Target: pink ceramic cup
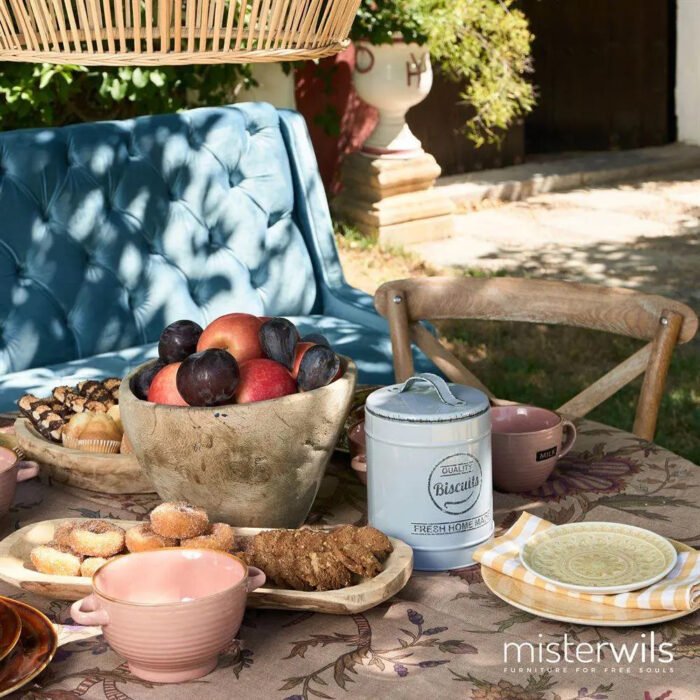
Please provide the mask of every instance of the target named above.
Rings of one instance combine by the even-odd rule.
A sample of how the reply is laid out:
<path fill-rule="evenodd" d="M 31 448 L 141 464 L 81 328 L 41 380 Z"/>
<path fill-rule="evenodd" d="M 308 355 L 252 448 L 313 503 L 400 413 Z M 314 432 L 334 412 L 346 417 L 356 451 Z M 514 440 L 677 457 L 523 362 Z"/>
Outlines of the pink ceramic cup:
<path fill-rule="evenodd" d="M 204 676 L 215 668 L 218 654 L 236 637 L 244 614 L 247 594 L 265 583 L 265 573 L 253 567 L 248 567 L 236 557 L 221 551 L 178 548 L 166 548 L 157 550 L 129 554 L 105 563 L 93 576 L 93 594 L 71 605 L 71 615 L 78 624 L 102 626 L 105 639 L 116 652 L 127 659 L 131 673 L 143 679 L 156 682 L 183 682 Z"/>
<path fill-rule="evenodd" d="M 365 424 L 364 420 L 360 420 L 349 429 L 347 434 L 350 450 L 352 468 L 362 484 L 367 485 L 367 479 L 366 447 Z"/>
<path fill-rule="evenodd" d="M 576 437 L 576 430 L 571 421 L 564 419 L 556 413 L 543 408 L 520 405 L 497 406 L 491 408 L 492 426 L 492 450 L 493 482 L 497 490 L 507 492 L 526 492 L 537 488 L 543 484 L 551 474 L 558 460 L 570 451 Z"/>
<path fill-rule="evenodd" d="M 20 463 L 16 454 L 11 450 L 4 447 L 0 447 L 0 518 L 8 513 L 14 499 L 17 483 L 34 477 L 38 475 L 38 465 L 35 463 Z"/>

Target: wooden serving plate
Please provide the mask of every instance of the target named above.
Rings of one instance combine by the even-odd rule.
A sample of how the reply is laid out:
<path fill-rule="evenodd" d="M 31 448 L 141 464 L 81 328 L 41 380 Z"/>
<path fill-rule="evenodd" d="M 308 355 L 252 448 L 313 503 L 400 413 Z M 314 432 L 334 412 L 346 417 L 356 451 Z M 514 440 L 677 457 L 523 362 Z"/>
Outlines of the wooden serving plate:
<path fill-rule="evenodd" d="M 15 421 L 14 427 L 18 445 L 28 457 L 42 464 L 54 482 L 65 485 L 102 493 L 116 494 L 154 493 L 155 489 L 143 472 L 135 456 L 131 455 L 94 453 L 66 447 L 48 440 L 39 434 L 28 419 L 21 417 Z"/>
<path fill-rule="evenodd" d="M 249 594 L 247 603 L 250 607 L 287 610 L 300 610 L 334 614 L 350 614 L 362 612 L 390 598 L 403 588 L 412 574 L 413 552 L 408 544 L 390 537 L 394 549 L 385 562 L 383 570 L 375 577 L 343 589 L 313 592 L 263 587 Z M 15 532 L 0 542 L 0 580 L 27 591 L 55 599 L 68 600 L 77 600 L 92 593 L 91 579 L 87 577 L 59 576 L 40 573 L 33 569 L 29 557 L 32 547 L 52 541 L 56 526 L 75 517 L 44 521 L 26 526 Z M 233 528 L 238 537 L 252 537 L 264 528 Z M 139 521 L 106 520 L 126 529 L 141 524 Z"/>
<path fill-rule="evenodd" d="M 618 627 L 642 626 L 660 623 L 686 616 L 696 610 L 662 610 L 619 608 L 555 593 L 524 583 L 488 567 L 482 566 L 481 571 L 485 584 L 495 595 L 511 605 L 539 617 L 582 625 Z M 668 539 L 674 546 L 677 552 L 694 551 L 691 547 L 677 541 Z"/>

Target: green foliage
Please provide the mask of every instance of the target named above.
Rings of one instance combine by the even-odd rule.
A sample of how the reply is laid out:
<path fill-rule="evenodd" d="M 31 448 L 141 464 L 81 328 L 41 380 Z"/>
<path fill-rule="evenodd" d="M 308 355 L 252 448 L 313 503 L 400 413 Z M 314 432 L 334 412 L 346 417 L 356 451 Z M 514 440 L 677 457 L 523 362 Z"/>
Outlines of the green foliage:
<path fill-rule="evenodd" d="M 529 112 L 534 105 L 533 87 L 526 78 L 531 69 L 530 48 L 533 37 L 529 30 L 527 20 L 521 11 L 512 8 L 513 0 L 363 0 L 352 31 L 353 38 L 367 40 L 375 44 L 391 43 L 398 33 L 407 42 L 426 44 L 432 56 L 446 74 L 456 81 L 466 83 L 461 97 L 473 108 L 474 115 L 467 120 L 467 132 L 477 145 L 498 141 L 501 131 L 509 126 L 519 117 Z"/>
<path fill-rule="evenodd" d="M 125 118 L 142 114 L 153 114 L 176 111 L 189 106 L 217 105 L 232 101 L 236 89 L 251 82 L 248 66 L 222 65 L 145 68 L 138 67 L 92 68 L 70 65 L 0 63 L 0 129 L 5 130 L 26 127 L 57 125 L 102 119 Z"/>
<path fill-rule="evenodd" d="M 428 39 L 427 18 L 421 2 L 414 0 L 362 0 L 351 31 L 352 38 L 356 40 L 365 40 L 375 45 L 390 44 L 394 41 L 395 36 L 399 35 L 408 43 L 415 43 L 424 44 Z M 454 0 L 457 4 L 461 0 Z"/>

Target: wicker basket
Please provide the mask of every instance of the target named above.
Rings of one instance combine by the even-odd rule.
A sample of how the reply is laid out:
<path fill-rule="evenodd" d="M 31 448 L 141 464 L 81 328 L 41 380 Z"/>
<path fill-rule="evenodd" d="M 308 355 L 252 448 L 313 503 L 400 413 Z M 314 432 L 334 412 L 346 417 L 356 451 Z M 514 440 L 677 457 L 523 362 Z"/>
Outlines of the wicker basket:
<path fill-rule="evenodd" d="M 179 65 L 195 63 L 248 63 L 321 58 L 338 52 L 347 45 L 349 31 L 361 0 L 0 0 L 0 61 L 40 62 L 89 65 Z"/>

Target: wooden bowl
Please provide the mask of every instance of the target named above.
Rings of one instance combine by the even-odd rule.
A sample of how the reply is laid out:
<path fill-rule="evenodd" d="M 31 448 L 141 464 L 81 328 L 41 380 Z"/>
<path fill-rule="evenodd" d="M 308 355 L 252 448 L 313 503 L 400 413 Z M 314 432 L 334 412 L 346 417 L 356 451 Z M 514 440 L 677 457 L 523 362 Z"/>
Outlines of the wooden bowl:
<path fill-rule="evenodd" d="M 350 407 L 357 374 L 356 366 L 349 358 L 341 357 L 343 375 L 328 386 L 267 401 L 215 407 L 178 407 L 139 400 L 130 389 L 131 377 L 152 363 L 146 363 L 125 377 L 120 388 L 120 412 L 123 425 L 141 467 L 153 483 L 160 497 L 167 501 L 184 500 L 206 509 L 211 519 L 242 527 L 295 528 L 302 524 L 309 512 Z"/>
<path fill-rule="evenodd" d="M 154 486 L 144 474 L 137 460 L 133 455 L 93 453 L 66 447 L 48 440 L 39 434 L 28 419 L 21 417 L 15 421 L 15 432 L 18 444 L 28 458 L 38 461 L 54 482 L 99 493 L 118 494 L 153 493 Z"/>

